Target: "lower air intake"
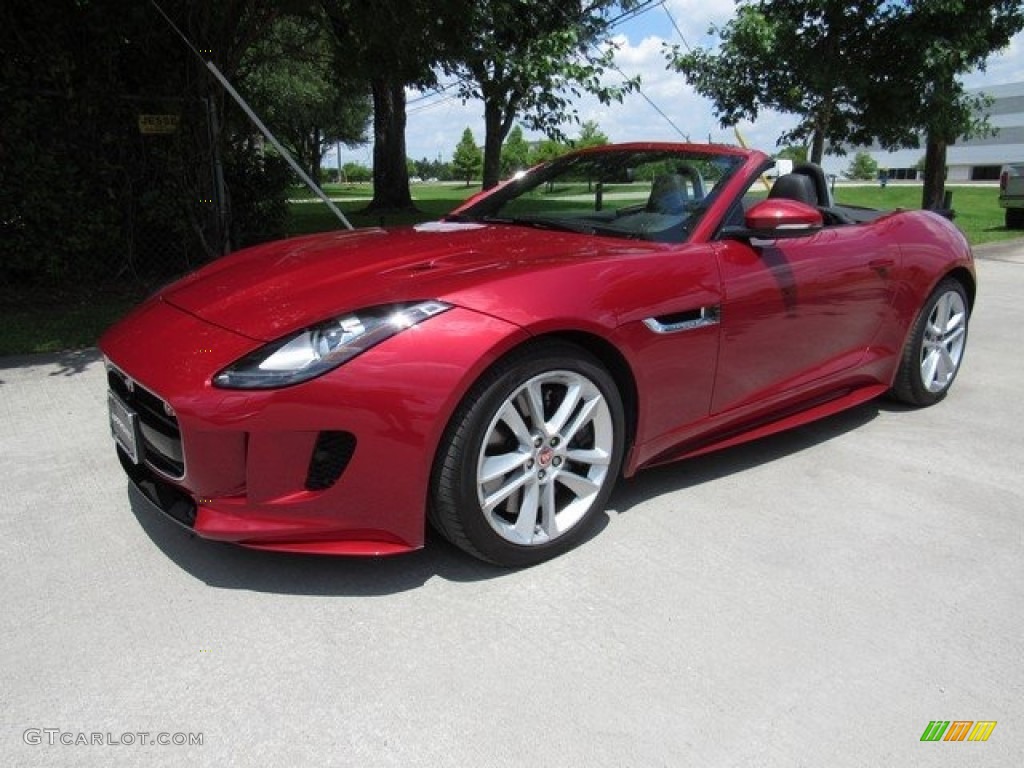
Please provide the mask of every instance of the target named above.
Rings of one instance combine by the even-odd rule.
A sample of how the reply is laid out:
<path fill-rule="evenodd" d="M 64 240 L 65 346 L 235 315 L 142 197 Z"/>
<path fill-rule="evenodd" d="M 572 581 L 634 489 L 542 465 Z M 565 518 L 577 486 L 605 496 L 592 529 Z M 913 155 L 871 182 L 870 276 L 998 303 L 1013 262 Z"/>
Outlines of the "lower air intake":
<path fill-rule="evenodd" d="M 324 490 L 333 486 L 343 473 L 354 453 L 356 442 L 354 435 L 343 431 L 324 431 L 320 432 L 313 450 L 305 484 L 306 489 L 312 491 Z"/>

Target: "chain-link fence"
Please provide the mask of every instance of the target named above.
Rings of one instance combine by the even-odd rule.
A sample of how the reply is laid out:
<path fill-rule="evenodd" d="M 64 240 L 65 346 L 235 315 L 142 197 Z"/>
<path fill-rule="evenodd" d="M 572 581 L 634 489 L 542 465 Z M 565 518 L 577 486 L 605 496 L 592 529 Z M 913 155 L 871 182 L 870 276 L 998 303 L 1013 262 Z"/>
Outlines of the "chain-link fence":
<path fill-rule="evenodd" d="M 70 95 L 53 92 L 7 92 L 12 107 L 0 133 L 0 276 L 15 282 L 43 278 L 65 282 L 100 282 L 125 279 L 147 283 L 182 274 L 237 247 L 281 235 L 287 213 L 284 191 L 289 180 L 275 158 L 265 158 L 244 134 L 235 143 L 217 138 L 216 108 L 203 99 L 117 97 L 102 114 Z"/>

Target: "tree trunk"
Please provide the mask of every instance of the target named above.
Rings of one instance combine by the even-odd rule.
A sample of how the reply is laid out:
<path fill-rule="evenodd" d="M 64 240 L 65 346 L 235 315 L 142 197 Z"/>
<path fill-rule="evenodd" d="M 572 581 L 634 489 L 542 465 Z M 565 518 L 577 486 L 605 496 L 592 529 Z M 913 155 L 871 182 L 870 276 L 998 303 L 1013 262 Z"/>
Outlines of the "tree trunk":
<path fill-rule="evenodd" d="M 488 99 L 485 103 L 485 140 L 483 158 L 483 179 L 482 188 L 486 190 L 494 187 L 499 183 L 501 170 L 501 149 L 505 136 L 503 130 L 503 111 L 500 105 Z"/>
<path fill-rule="evenodd" d="M 922 197 L 922 209 L 942 209 L 944 205 L 947 142 L 929 133 L 927 137 Z"/>
<path fill-rule="evenodd" d="M 399 82 L 393 82 L 376 76 L 371 82 L 374 108 L 373 199 L 365 210 L 374 212 L 416 210 L 411 197 L 406 156 L 405 130 L 406 124 L 406 106 L 404 85 Z"/>
<path fill-rule="evenodd" d="M 829 132 L 834 105 L 832 99 L 826 99 L 815 116 L 815 128 L 812 137 L 812 142 L 810 162 L 819 165 L 821 164 L 823 158 L 826 138 Z"/>
<path fill-rule="evenodd" d="M 819 129 L 814 131 L 812 139 L 812 145 L 811 149 L 810 162 L 819 165 L 821 164 L 824 152 L 825 137 L 823 131 Z"/>
<path fill-rule="evenodd" d="M 312 133 L 310 149 L 310 170 L 308 173 L 317 185 L 321 185 L 322 179 L 321 166 L 323 154 L 323 145 L 321 139 L 322 134 L 319 128 L 314 128 Z"/>

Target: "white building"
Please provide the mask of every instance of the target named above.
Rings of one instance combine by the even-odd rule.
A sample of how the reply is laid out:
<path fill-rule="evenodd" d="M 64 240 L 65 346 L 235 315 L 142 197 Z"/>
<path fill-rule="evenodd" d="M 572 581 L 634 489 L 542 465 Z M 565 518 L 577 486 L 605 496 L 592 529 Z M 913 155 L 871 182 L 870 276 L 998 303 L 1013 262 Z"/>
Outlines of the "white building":
<path fill-rule="evenodd" d="M 947 181 L 967 181 L 998 180 L 1001 165 L 1013 162 L 1024 162 L 1024 81 L 969 89 L 970 94 L 984 93 L 994 100 L 987 110 L 990 125 L 998 131 L 994 136 L 957 142 L 947 148 Z M 924 140 L 919 148 L 888 152 L 874 147 L 866 150 L 878 163 L 880 169 L 887 169 L 890 178 L 920 178 L 917 166 L 924 155 Z M 854 152 L 850 152 L 846 158 L 847 165 Z"/>

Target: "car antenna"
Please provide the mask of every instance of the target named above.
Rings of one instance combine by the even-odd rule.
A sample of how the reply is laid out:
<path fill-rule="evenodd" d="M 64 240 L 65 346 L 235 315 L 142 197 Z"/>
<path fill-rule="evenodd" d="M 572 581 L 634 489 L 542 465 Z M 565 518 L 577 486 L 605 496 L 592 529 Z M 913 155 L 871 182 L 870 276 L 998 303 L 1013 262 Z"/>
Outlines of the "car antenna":
<path fill-rule="evenodd" d="M 183 41 L 203 63 L 225 90 L 243 110 L 253 123 L 288 163 L 305 184 L 321 199 L 347 229 L 354 230 L 353 226 L 341 211 L 319 186 L 301 167 L 292 156 L 281 144 L 243 98 L 220 71 L 211 59 L 205 59 L 202 54 L 165 12 L 155 0 L 149 1 Z"/>

